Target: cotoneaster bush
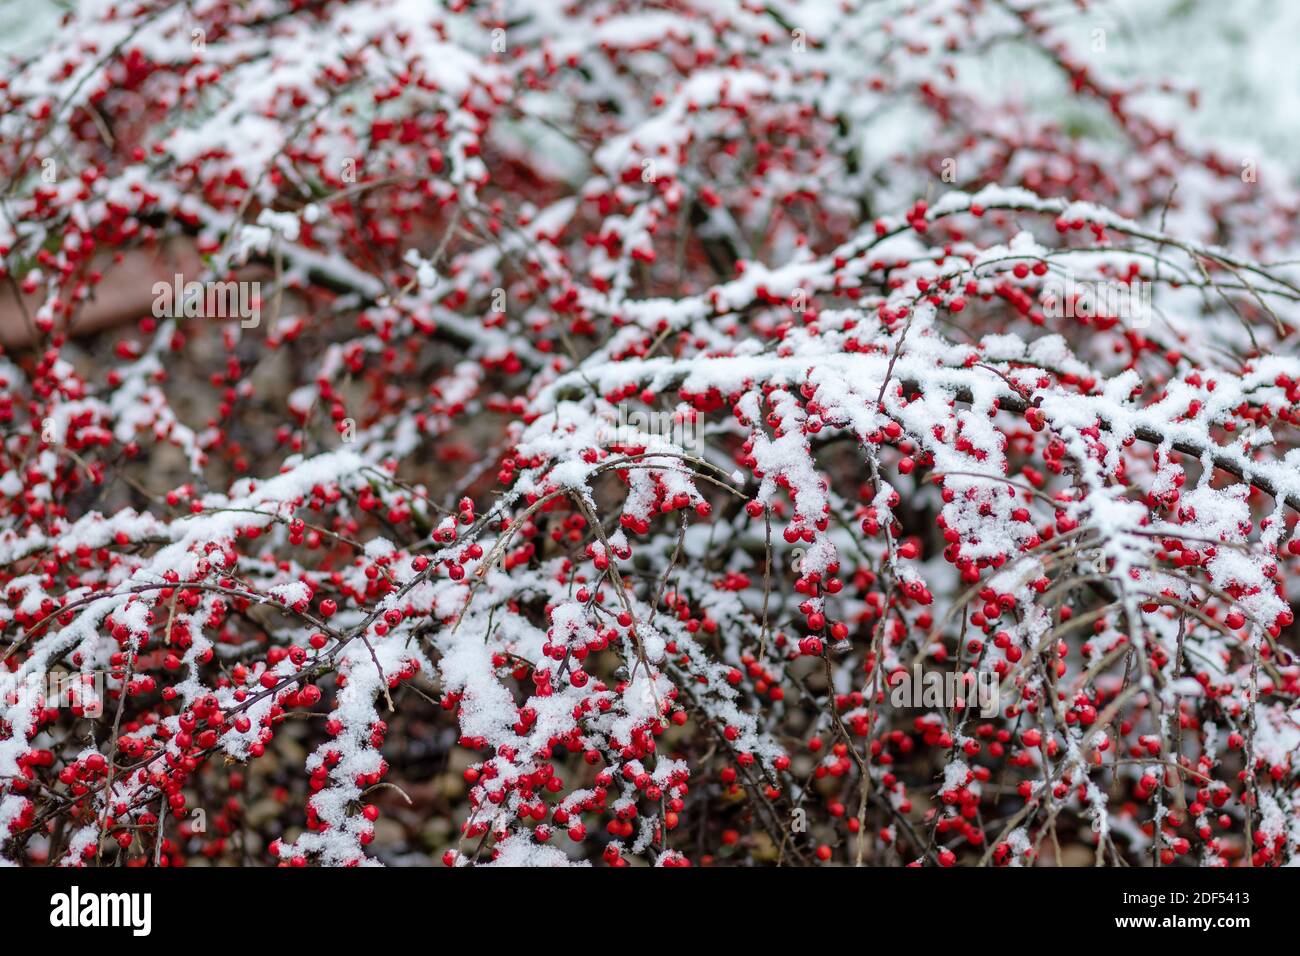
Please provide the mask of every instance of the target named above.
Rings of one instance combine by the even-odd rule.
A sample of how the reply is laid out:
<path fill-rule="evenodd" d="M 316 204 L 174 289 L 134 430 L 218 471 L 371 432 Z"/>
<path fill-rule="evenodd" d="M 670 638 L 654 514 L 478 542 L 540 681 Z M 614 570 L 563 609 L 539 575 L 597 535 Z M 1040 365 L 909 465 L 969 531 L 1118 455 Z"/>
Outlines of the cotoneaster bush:
<path fill-rule="evenodd" d="M 84 0 L 49 40 L 16 56 L 0 80 L 0 271 L 16 321 L 0 366 L 0 857 L 10 864 L 527 864 L 784 865 L 1289 864 L 1297 855 L 1295 598 L 1300 504 L 1297 193 L 1250 156 L 1208 147 L 1183 126 L 1195 92 L 1115 80 L 1086 28 L 1089 7 L 1020 2 L 407 2 Z M 258 322 L 150 311 L 153 277 L 127 266 L 187 254 L 187 281 L 257 283 Z M 1000 694 L 992 714 L 951 699 L 899 707 L 891 689 L 921 669 L 990 678 Z M 1054 93 L 1034 107 L 979 80 L 981 59 L 1011 48 Z M 142 302 L 125 327 L 82 330 L 83 312 L 103 302 Z M 1093 291 L 1133 292 L 1144 307 L 1116 315 Z"/>

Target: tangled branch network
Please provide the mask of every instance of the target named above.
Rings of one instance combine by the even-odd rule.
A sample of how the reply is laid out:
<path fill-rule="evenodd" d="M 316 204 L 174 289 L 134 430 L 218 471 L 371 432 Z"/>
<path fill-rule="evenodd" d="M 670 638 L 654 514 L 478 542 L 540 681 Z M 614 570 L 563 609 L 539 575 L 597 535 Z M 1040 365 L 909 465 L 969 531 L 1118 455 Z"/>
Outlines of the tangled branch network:
<path fill-rule="evenodd" d="M 13 865 L 480 864 L 1281 865 L 1297 860 L 1300 665 L 1294 660 L 1300 405 L 1298 198 L 1287 177 L 1194 131 L 1195 91 L 1119 75 L 1087 28 L 1092 5 L 1021 0 L 556 2 L 369 0 L 83 0 L 40 41 L 12 54 L 0 82 L 0 288 L 8 318 L 0 381 L 0 859 Z M 1001 50 L 1025 58 L 1057 95 L 1035 105 L 981 77 L 980 65 Z M 238 316 L 191 307 L 189 283 L 252 295 Z M 933 672 L 951 693 L 912 693 Z M 156 279 L 181 291 L 158 309 Z"/>

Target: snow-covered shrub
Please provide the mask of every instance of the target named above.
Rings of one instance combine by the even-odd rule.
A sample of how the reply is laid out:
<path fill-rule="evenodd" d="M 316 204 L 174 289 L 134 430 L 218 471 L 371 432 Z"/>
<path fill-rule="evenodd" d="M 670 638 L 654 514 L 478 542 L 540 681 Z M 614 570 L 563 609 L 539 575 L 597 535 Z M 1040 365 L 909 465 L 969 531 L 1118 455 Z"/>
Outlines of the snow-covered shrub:
<path fill-rule="evenodd" d="M 17 325 L 0 364 L 0 857 L 9 862 L 180 864 L 193 857 L 280 864 L 847 863 L 1292 862 L 1300 839 L 1293 611 L 1300 503 L 1297 194 L 1256 157 L 1208 147 L 1182 123 L 1195 93 L 1111 78 L 1085 15 L 1021 0 L 425 3 L 421 0 L 84 0 L 48 41 L 20 53 L 0 84 L 0 272 Z M 1057 86 L 1058 104 L 1032 108 L 979 78 L 982 59 L 1010 46 Z M 252 313 L 187 309 L 145 265 L 188 254 L 186 282 L 251 296 Z M 977 676 L 998 692 L 994 709 L 892 693 L 925 670 Z M 105 299 L 141 303 L 129 328 L 78 335 L 78 318 Z"/>

